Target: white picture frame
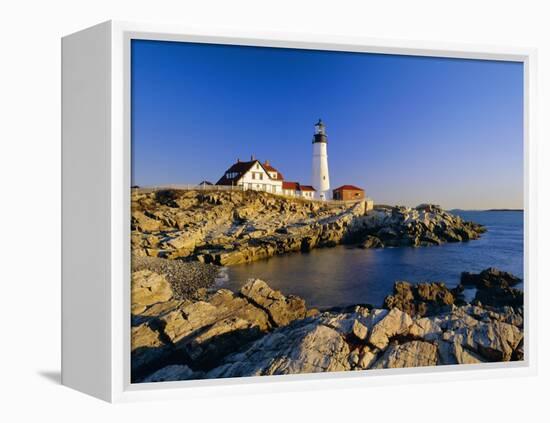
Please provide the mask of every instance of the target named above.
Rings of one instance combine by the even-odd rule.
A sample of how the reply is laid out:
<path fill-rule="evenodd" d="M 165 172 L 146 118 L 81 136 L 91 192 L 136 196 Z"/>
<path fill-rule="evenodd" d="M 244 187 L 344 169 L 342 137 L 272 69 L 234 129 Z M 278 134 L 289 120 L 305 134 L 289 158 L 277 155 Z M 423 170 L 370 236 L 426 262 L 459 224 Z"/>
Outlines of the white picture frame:
<path fill-rule="evenodd" d="M 109 21 L 65 37 L 62 41 L 62 310 L 62 384 L 110 402 L 230 394 L 273 392 L 298 390 L 429 382 L 529 375 L 536 373 L 536 230 L 537 221 L 535 165 L 536 143 L 535 137 L 536 51 L 526 48 L 449 44 L 445 43 L 260 32 L 248 33 L 208 28 L 184 28 L 177 26 Z M 136 384 L 130 384 L 130 61 L 130 41 L 134 38 L 143 39 L 311 49 L 407 55 L 515 61 L 524 63 L 524 215 L 525 360 L 520 362 L 351 372 Z"/>

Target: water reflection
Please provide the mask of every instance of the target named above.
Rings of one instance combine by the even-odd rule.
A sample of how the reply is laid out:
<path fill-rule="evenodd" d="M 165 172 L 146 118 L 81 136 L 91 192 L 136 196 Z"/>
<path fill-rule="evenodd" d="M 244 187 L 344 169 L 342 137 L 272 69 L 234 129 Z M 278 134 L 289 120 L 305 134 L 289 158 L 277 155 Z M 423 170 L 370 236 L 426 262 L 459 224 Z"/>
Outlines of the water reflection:
<path fill-rule="evenodd" d="M 416 248 L 391 248 L 376 250 L 365 250 L 343 246 L 275 257 L 262 261 L 229 267 L 227 271 L 228 277 L 222 284 L 231 289 L 237 290 L 251 277 L 265 279 L 273 288 L 305 298 L 309 307 L 328 307 L 360 303 L 381 304 L 396 280 L 405 280 L 415 283 L 425 281 L 445 281 L 450 287 L 458 285 L 461 271 L 478 272 L 490 266 L 497 267 L 523 277 L 523 213 L 505 212 L 464 212 L 473 214 L 465 217 L 486 225 L 489 230 L 480 240 L 432 247 Z"/>

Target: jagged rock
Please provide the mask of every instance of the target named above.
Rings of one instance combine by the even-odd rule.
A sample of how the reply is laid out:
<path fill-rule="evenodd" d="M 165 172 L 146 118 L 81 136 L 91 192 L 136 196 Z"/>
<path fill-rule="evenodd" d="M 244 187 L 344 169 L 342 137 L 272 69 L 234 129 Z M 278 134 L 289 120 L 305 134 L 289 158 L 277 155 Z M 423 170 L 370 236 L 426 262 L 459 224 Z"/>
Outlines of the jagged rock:
<path fill-rule="evenodd" d="M 156 382 L 177 381 L 192 379 L 196 379 L 198 378 L 196 373 L 186 365 L 169 365 L 155 372 L 142 380 L 141 382 L 146 383 Z"/>
<path fill-rule="evenodd" d="M 501 271 L 495 268 L 488 268 L 477 274 L 466 272 L 461 273 L 461 284 L 468 286 L 475 286 L 477 290 L 474 302 L 479 302 L 485 305 L 496 307 L 510 306 L 515 307 L 522 307 L 524 300 L 522 291 L 511 287 L 521 282 L 520 278 L 507 272 Z"/>
<path fill-rule="evenodd" d="M 160 338 L 160 334 L 156 331 L 152 329 L 147 323 L 132 328 L 131 341 L 131 347 L 132 351 L 133 351 L 139 348 L 148 347 L 148 348 L 157 347 L 164 345 Z"/>
<path fill-rule="evenodd" d="M 377 351 L 373 351 L 367 346 L 363 346 L 359 355 L 359 359 L 356 368 L 365 370 L 370 368 L 376 360 L 377 356 Z"/>
<path fill-rule="evenodd" d="M 384 306 L 389 309 L 397 308 L 407 313 L 412 316 L 417 316 L 433 315 L 444 311 L 449 310 L 450 306 L 455 303 L 455 293 L 447 288 L 443 283 L 421 283 L 414 286 L 407 282 L 402 281 L 394 283 L 393 294 L 386 297 L 384 301 Z"/>
<path fill-rule="evenodd" d="M 149 255 L 171 258 L 187 257 L 206 263 L 214 263 L 220 265 L 230 265 L 258 260 L 279 254 L 295 251 L 308 251 L 314 248 L 338 245 L 348 235 L 355 217 L 364 215 L 365 210 L 364 203 L 337 206 L 292 199 L 257 191 L 235 192 L 215 192 L 164 190 L 159 193 L 146 193 L 135 190 L 132 194 L 132 247 L 135 256 Z"/>
<path fill-rule="evenodd" d="M 350 351 L 348 345 L 338 331 L 323 325 L 319 325 L 314 322 L 299 321 L 284 327 L 280 328 L 258 340 L 242 353 L 235 354 L 226 358 L 222 365 L 209 372 L 205 377 L 209 378 L 266 375 L 308 373 L 351 370 L 351 366 L 348 358 Z"/>
<path fill-rule="evenodd" d="M 177 300 L 173 299 L 150 306 L 142 313 L 132 319 L 132 381 L 136 382 L 316 372 L 481 363 L 491 361 L 523 360 L 523 315 L 521 307 L 488 307 L 480 305 L 444 305 L 437 314 L 413 318 L 398 308 L 370 310 L 362 305 L 337 308 L 322 312 L 307 313 L 303 300 L 277 292 L 260 280 L 250 280 L 238 294 L 222 288 L 214 293 L 205 292 L 201 301 Z M 393 293 L 406 303 L 420 299 L 437 304 L 447 302 L 448 292 L 438 284 L 427 284 L 419 289 L 408 284 L 399 286 Z"/>
<path fill-rule="evenodd" d="M 369 343 L 375 347 L 383 350 L 388 346 L 390 338 L 399 335 L 403 335 L 407 334 L 409 329 L 413 323 L 413 322 L 410 316 L 396 308 L 394 308 L 383 318 L 377 323 L 373 327 L 369 337 Z"/>
<path fill-rule="evenodd" d="M 375 241 L 368 237 L 375 237 L 381 240 L 383 246 L 397 247 L 402 246 L 422 246 L 439 245 L 445 242 L 456 242 L 476 239 L 486 230 L 482 226 L 471 222 L 465 222 L 460 217 L 451 214 L 434 205 L 423 204 L 414 209 L 403 207 L 378 207 L 367 213 L 365 217 L 356 218 L 353 226 L 355 231 L 355 239 L 366 240 L 368 246 Z"/>
<path fill-rule="evenodd" d="M 437 347 L 432 343 L 421 341 L 412 341 L 401 344 L 395 343 L 391 344 L 381 358 L 371 367 L 375 369 L 388 368 L 420 367 L 427 366 L 435 366 L 437 363 Z"/>
<path fill-rule="evenodd" d="M 492 287 L 494 288 L 478 289 L 473 302 L 478 302 L 488 306 L 499 307 L 507 306 L 518 307 L 522 307 L 524 303 L 524 296 L 523 291 L 515 288 L 501 287 Z"/>
<path fill-rule="evenodd" d="M 144 311 L 144 307 L 157 303 L 167 301 L 171 299 L 173 295 L 173 292 L 170 284 L 165 277 L 156 273 L 146 270 L 133 272 L 132 276 L 131 293 L 133 311 L 139 313 Z"/>
<path fill-rule="evenodd" d="M 164 332 L 175 345 L 186 338 L 185 342 L 193 342 L 197 343 L 199 339 L 204 339 L 208 337 L 196 338 L 199 330 L 203 331 L 208 327 L 218 333 L 226 332 L 247 327 L 256 327 L 261 331 L 267 330 L 270 326 L 267 314 L 262 310 L 244 299 L 234 295 L 230 290 L 219 290 L 211 298 L 209 302 L 201 301 L 186 305 L 161 317 L 164 327 Z M 210 326 L 216 324 L 214 329 Z"/>
<path fill-rule="evenodd" d="M 306 313 L 305 301 L 301 298 L 290 295 L 286 297 L 279 291 L 272 290 L 263 280 L 256 279 L 250 280 L 241 288 L 240 293 L 246 298 L 266 311 L 276 326 L 285 326 L 293 320 L 305 317 Z"/>
<path fill-rule="evenodd" d="M 409 330 L 409 335 L 414 337 L 421 338 L 427 341 L 432 341 L 437 339 L 442 335 L 442 330 L 438 323 L 431 319 L 427 318 L 422 318 L 414 321 Z"/>
<path fill-rule="evenodd" d="M 360 340 L 364 340 L 367 338 L 368 332 L 368 328 L 358 320 L 355 320 L 352 327 L 352 332 L 355 337 Z"/>
<path fill-rule="evenodd" d="M 516 327 L 506 323 L 495 321 L 490 323 L 481 322 L 473 328 L 468 328 L 459 332 L 456 336 L 461 344 L 471 350 L 476 351 L 483 357 L 490 361 L 510 361 L 513 353 L 523 338 L 521 331 Z"/>
<path fill-rule="evenodd" d="M 404 207 L 382 208 L 365 213 L 365 205 L 362 201 L 352 205 L 336 205 L 292 199 L 257 191 L 235 192 L 213 192 L 174 190 L 163 190 L 156 193 L 147 193 L 139 190 L 132 191 L 132 247 L 134 255 L 173 258 L 187 257 L 201 262 L 222 265 L 230 265 L 263 259 L 274 255 L 297 251 L 308 251 L 314 248 L 330 247 L 343 243 L 363 243 L 363 248 L 375 248 L 387 246 L 413 246 L 439 244 L 443 242 L 474 239 L 484 231 L 482 227 L 463 220 L 434 206 L 423 209 L 409 209 Z"/>
<path fill-rule="evenodd" d="M 507 288 L 515 285 L 521 282 L 521 279 L 507 272 L 501 271 L 495 268 L 488 268 L 477 274 L 466 272 L 461 273 L 461 283 L 466 286 L 474 286 L 479 289 L 494 288 Z"/>
<path fill-rule="evenodd" d="M 156 370 L 156 365 L 161 363 L 168 352 L 168 348 L 161 339 L 161 334 L 152 328 L 146 323 L 132 328 L 131 335 L 131 361 L 132 379 L 135 381 L 141 374 Z"/>
<path fill-rule="evenodd" d="M 132 228 L 138 230 L 142 232 L 151 232 L 158 231 L 161 226 L 161 222 L 157 220 L 151 218 L 147 216 L 142 212 L 138 211 L 132 211 Z"/>
<path fill-rule="evenodd" d="M 367 235 L 367 236 L 364 241 L 360 244 L 360 247 L 365 249 L 376 248 L 380 248 L 384 247 L 384 245 L 380 239 L 378 237 L 370 235 Z"/>

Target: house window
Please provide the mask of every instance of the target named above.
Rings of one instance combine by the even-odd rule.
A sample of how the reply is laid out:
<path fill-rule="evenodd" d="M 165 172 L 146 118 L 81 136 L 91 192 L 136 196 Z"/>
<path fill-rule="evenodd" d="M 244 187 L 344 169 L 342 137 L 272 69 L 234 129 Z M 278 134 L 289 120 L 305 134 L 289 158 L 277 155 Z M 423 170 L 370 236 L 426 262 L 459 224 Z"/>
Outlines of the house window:
<path fill-rule="evenodd" d="M 263 174 L 261 173 L 259 173 L 259 179 L 262 180 L 263 180 Z"/>
<path fill-rule="evenodd" d="M 252 179 L 256 179 L 256 173 L 252 172 Z"/>

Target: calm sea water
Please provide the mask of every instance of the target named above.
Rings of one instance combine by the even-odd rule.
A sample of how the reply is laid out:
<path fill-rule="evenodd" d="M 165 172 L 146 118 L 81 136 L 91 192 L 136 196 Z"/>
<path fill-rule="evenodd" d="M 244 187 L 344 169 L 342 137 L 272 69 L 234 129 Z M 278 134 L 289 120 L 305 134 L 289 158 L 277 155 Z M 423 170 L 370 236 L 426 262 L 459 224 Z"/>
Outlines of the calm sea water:
<path fill-rule="evenodd" d="M 488 211 L 461 211 L 455 213 L 469 220 L 485 225 L 488 231 L 478 240 L 461 243 L 451 243 L 440 246 L 413 248 L 409 247 L 366 250 L 343 246 L 273 257 L 267 260 L 228 267 L 222 286 L 236 291 L 250 278 L 260 278 L 268 282 L 270 286 L 283 292 L 297 295 L 305 299 L 308 306 L 321 308 L 362 303 L 381 305 L 385 296 L 390 292 L 395 281 L 404 280 L 414 283 L 428 281 L 441 281 L 452 287 L 458 285 L 462 271 L 478 272 L 488 267 L 497 267 L 523 278 L 523 213 L 511 211 L 492 212 Z M 466 293 L 467 297 L 472 295 L 471 291 Z"/>

